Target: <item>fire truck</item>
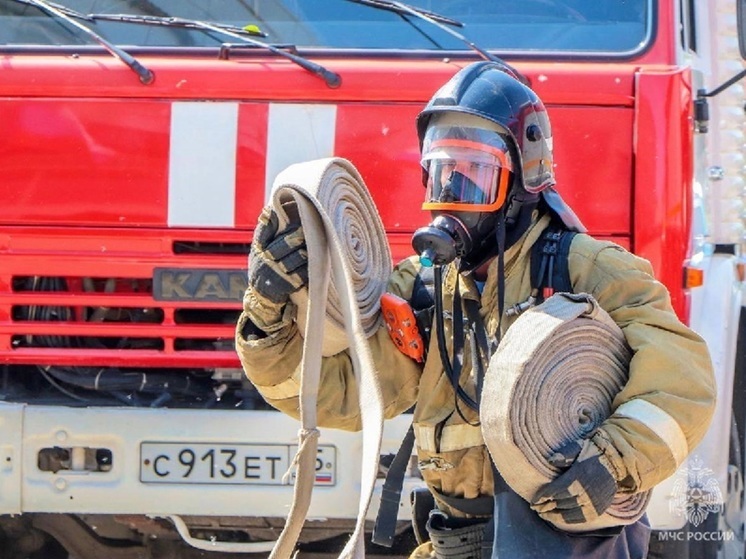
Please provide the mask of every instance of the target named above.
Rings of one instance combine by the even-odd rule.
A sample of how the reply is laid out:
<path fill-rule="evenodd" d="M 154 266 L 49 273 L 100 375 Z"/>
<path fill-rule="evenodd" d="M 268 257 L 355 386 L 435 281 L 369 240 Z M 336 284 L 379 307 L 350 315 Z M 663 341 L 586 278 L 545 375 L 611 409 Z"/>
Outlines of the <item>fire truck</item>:
<path fill-rule="evenodd" d="M 292 499 L 292 481 L 282 480 L 295 452 L 298 424 L 267 406 L 242 374 L 233 346 L 252 233 L 275 176 L 291 163 L 332 156 L 347 158 L 360 171 L 378 207 L 395 260 L 411 254 L 411 234 L 429 218 L 420 208 L 423 196 L 414 118 L 437 88 L 472 60 L 501 57 L 525 75 L 547 106 L 553 124 L 557 187 L 594 236 L 611 240 L 648 259 L 669 291 L 677 314 L 708 340 L 718 380 L 718 408 L 708 435 L 677 474 L 656 488 L 648 513 L 654 530 L 651 557 L 744 557 L 743 481 L 746 417 L 741 294 L 744 168 L 743 56 L 745 51 L 743 0 L 489 0 L 323 0 L 262 0 L 207 2 L 192 0 L 0 0 L 0 337 L 0 547 L 8 557 L 214 557 L 267 552 L 279 534 Z M 357 512 L 361 446 L 360 434 L 322 431 L 313 501 L 301 542 L 325 541 L 349 533 Z M 396 450 L 410 422 L 406 416 L 388 422 L 381 464 Z M 421 484 L 414 459 L 405 486 Z M 405 488 L 400 517 L 403 530 L 409 513 Z"/>

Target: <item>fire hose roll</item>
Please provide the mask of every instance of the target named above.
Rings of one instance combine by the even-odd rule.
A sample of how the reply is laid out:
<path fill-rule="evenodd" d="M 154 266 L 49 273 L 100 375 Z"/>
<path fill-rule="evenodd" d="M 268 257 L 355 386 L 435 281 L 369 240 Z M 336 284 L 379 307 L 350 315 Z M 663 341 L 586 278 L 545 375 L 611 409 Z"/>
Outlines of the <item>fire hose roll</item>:
<path fill-rule="evenodd" d="M 509 329 L 489 365 L 485 376 L 480 415 L 484 439 L 496 468 L 513 491 L 529 502 L 539 489 L 559 476 L 565 469 L 552 465 L 548 460 L 567 443 L 589 437 L 612 412 L 612 401 L 627 382 L 631 353 L 621 329 L 590 295 L 559 293 L 521 315 Z M 582 532 L 635 523 L 643 514 L 651 496 L 649 491 L 634 494 L 618 492 L 608 510 L 598 518 L 581 524 L 556 523 L 557 528 L 569 532 Z"/>
<path fill-rule="evenodd" d="M 349 282 L 355 295 L 354 305 L 359 309 L 360 325 L 366 338 L 375 333 L 381 324 L 380 301 L 392 272 L 392 259 L 385 231 L 376 207 L 362 178 L 350 162 L 341 158 L 327 158 L 291 165 L 277 175 L 272 188 L 271 203 L 279 217 L 281 229 L 286 223 L 300 221 L 304 229 L 307 243 L 323 244 L 328 250 L 337 251 L 347 266 L 348 273 L 344 283 Z M 345 307 L 340 298 L 340 282 L 332 275 L 326 302 L 322 355 L 330 356 L 349 348 L 349 338 L 345 330 Z M 297 322 L 301 325 L 305 324 L 308 311 L 308 290 L 302 290 L 290 296 L 298 310 Z M 295 208 L 291 201 L 306 207 Z M 318 233 L 325 230 L 325 236 Z"/>
<path fill-rule="evenodd" d="M 296 319 L 303 339 L 303 356 L 300 368 L 300 394 L 299 401 L 301 425 L 298 448 L 293 464 L 297 466 L 293 500 L 285 525 L 270 555 L 270 559 L 290 559 L 309 508 L 314 481 L 319 432 L 317 428 L 318 389 L 323 356 L 332 356 L 348 348 L 357 382 L 363 432 L 359 507 L 354 532 L 338 557 L 361 559 L 364 555 L 364 537 L 365 520 L 377 477 L 384 417 L 381 391 L 367 340 L 381 326 L 380 300 L 392 272 L 392 258 L 381 219 L 368 190 L 357 170 L 349 161 L 341 158 L 326 158 L 291 165 L 275 177 L 269 202 L 277 214 L 280 228 L 291 222 L 302 225 L 308 256 L 308 286 L 290 296 L 297 309 Z"/>

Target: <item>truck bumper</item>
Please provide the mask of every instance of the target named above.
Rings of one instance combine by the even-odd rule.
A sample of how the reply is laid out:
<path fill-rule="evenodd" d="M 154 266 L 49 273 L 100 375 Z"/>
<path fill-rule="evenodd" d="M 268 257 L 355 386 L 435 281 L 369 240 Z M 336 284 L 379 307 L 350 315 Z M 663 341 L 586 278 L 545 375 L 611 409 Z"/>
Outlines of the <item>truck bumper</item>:
<path fill-rule="evenodd" d="M 146 442 L 225 445 L 297 445 L 298 422 L 280 413 L 271 411 L 233 411 L 109 408 L 73 408 L 1 403 L 0 408 L 0 514 L 18 514 L 32 512 L 108 514 L 143 514 L 153 516 L 189 515 L 252 516 L 285 518 L 292 502 L 293 485 L 261 485 L 206 483 L 147 483 L 141 480 L 142 456 L 141 445 Z M 355 518 L 358 510 L 362 447 L 360 434 L 322 428 L 319 445 L 332 445 L 337 453 L 334 485 L 315 486 L 308 519 Z M 91 471 L 73 459 L 73 467 L 53 472 L 40 468 L 39 457 L 43 449 L 56 448 L 68 449 L 92 448 L 112 451 L 109 471 Z M 387 422 L 381 453 L 396 453 L 412 418 L 406 415 Z M 409 492 L 422 480 L 407 477 L 400 505 L 400 520 L 410 519 Z M 378 504 L 379 485 L 368 516 L 374 520 Z"/>

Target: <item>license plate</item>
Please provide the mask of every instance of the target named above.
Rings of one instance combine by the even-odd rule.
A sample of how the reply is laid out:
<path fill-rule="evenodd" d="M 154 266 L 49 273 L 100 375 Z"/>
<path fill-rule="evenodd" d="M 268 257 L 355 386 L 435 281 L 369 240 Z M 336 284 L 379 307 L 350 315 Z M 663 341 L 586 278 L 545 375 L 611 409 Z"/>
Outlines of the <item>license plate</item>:
<path fill-rule="evenodd" d="M 179 443 L 145 442 L 141 444 L 140 480 L 145 483 L 229 484 L 283 485 L 282 478 L 289 466 L 297 450 L 297 445 L 216 444 L 208 443 Z M 336 461 L 336 448 L 330 445 L 319 445 L 316 463 L 316 485 L 331 486 L 335 484 Z M 292 484 L 295 480 L 293 475 L 287 484 Z"/>

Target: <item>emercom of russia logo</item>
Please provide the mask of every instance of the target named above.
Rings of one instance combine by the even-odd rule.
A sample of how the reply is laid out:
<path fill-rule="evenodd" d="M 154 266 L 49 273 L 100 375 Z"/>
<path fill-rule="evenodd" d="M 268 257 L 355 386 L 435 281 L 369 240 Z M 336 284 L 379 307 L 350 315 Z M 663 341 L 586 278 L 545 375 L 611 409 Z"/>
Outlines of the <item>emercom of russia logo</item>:
<path fill-rule="evenodd" d="M 686 467 L 678 472 L 673 488 L 669 509 L 671 513 L 677 516 L 685 516 L 691 525 L 695 527 L 700 526 L 711 513 L 718 513 L 722 511 L 723 497 L 717 480 L 713 471 L 705 466 L 699 457 L 695 456 L 690 458 Z"/>
<path fill-rule="evenodd" d="M 675 479 L 669 504 L 669 510 L 673 515 L 686 518 L 690 524 L 685 530 L 656 531 L 658 541 L 709 541 L 713 542 L 724 541 L 735 541 L 735 533 L 732 529 L 725 530 L 707 531 L 700 528 L 710 514 L 723 512 L 723 499 L 721 489 L 713 471 L 705 465 L 699 457 L 693 456 L 687 461 L 687 466 L 678 472 Z"/>

